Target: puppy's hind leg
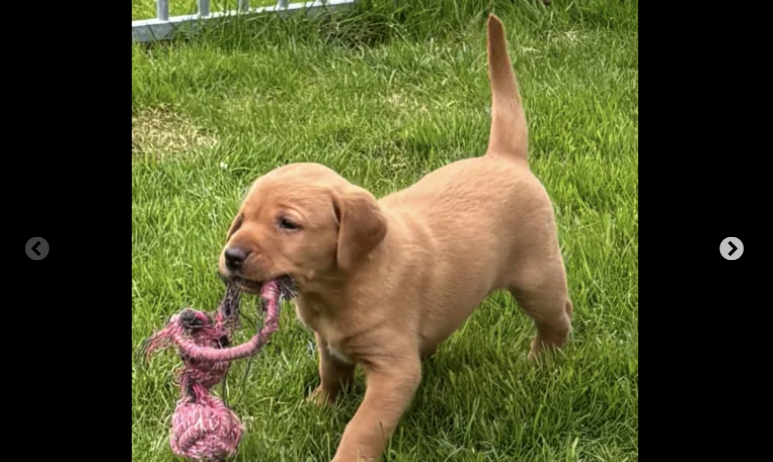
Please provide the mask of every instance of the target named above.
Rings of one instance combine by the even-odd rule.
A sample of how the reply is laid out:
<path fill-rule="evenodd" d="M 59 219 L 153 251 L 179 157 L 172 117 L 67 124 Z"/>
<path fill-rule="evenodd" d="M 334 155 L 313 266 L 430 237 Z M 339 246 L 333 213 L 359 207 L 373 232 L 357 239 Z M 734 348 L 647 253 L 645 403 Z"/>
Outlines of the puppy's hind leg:
<path fill-rule="evenodd" d="M 536 325 L 537 333 L 532 345 L 529 358 L 533 359 L 546 349 L 557 349 L 563 347 L 568 339 L 571 329 L 571 321 L 574 307 L 568 297 L 565 272 L 562 261 L 559 259 L 548 263 L 533 264 L 520 269 L 510 282 L 508 288 L 521 308 L 530 316 Z"/>

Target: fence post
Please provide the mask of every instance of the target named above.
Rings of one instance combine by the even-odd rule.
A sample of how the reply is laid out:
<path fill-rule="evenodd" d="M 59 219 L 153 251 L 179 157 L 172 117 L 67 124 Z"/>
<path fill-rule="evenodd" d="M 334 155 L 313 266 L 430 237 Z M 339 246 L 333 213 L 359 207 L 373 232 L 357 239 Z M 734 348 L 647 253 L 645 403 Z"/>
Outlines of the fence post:
<path fill-rule="evenodd" d="M 289 4 L 288 0 L 278 0 L 276 7 L 280 9 L 287 9 Z"/>
<path fill-rule="evenodd" d="M 198 0 L 198 12 L 200 17 L 206 17 L 210 15 L 210 7 L 209 0 Z"/>
<path fill-rule="evenodd" d="M 244 12 L 248 12 L 250 8 L 250 1 L 248 0 L 239 0 L 238 5 L 238 7 L 239 11 Z"/>
<path fill-rule="evenodd" d="M 157 8 L 157 19 L 160 21 L 169 21 L 169 0 L 156 0 Z"/>

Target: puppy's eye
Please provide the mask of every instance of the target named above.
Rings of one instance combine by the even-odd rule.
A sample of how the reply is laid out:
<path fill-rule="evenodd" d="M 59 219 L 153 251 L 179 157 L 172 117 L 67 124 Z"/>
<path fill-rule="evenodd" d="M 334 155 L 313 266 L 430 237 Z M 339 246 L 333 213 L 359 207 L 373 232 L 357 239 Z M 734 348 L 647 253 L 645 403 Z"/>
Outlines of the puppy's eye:
<path fill-rule="evenodd" d="M 295 230 L 300 229 L 300 226 L 286 218 L 281 218 L 278 224 L 280 228 L 288 230 Z"/>

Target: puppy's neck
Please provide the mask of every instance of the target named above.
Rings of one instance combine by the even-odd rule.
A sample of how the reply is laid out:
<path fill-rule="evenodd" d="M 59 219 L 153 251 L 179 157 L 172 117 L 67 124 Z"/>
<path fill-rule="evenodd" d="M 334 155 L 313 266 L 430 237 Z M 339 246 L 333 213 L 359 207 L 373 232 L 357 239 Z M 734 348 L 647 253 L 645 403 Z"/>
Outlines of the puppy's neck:
<path fill-rule="evenodd" d="M 397 242 L 399 233 L 392 233 L 388 230 L 383 240 L 361 261 L 349 271 L 344 271 L 338 268 L 334 268 L 323 274 L 319 274 L 298 284 L 298 295 L 307 300 L 312 300 L 335 311 L 346 309 L 348 304 L 359 301 L 358 292 L 364 289 L 372 289 L 374 284 L 378 284 L 379 277 L 392 266 L 391 260 L 399 253 L 390 250 L 401 245 Z M 391 226 L 392 218 L 387 214 L 387 223 Z"/>
<path fill-rule="evenodd" d="M 306 298 L 326 299 L 334 298 L 342 293 L 346 284 L 346 278 L 337 271 L 332 271 L 323 275 L 317 275 L 314 277 L 298 283 L 297 288 L 297 295 Z"/>

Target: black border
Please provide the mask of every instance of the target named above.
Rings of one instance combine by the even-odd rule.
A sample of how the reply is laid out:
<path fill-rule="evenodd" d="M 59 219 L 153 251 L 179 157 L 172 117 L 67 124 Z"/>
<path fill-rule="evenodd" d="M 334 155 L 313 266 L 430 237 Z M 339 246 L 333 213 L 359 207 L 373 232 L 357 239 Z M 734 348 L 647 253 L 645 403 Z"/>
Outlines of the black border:
<path fill-rule="evenodd" d="M 647 8 L 640 8 L 640 76 L 640 255 L 640 357 L 643 379 L 640 401 L 640 429 L 643 460 L 747 460 L 759 446 L 755 439 L 765 429 L 752 423 L 747 414 L 761 406 L 756 402 L 768 394 L 762 391 L 765 359 L 759 360 L 766 334 L 764 319 L 767 297 L 760 293 L 760 266 L 766 253 L 760 220 L 764 210 L 764 168 L 757 137 L 766 133 L 762 119 L 754 120 L 753 104 L 761 99 L 762 87 L 754 83 L 763 77 L 754 71 L 761 55 L 751 49 L 763 46 L 762 29 L 752 24 L 756 13 L 748 9 L 716 8 L 707 3 L 675 2 L 664 5 L 646 1 Z M 736 261 L 726 261 L 718 250 L 725 237 L 741 238 L 745 253 Z"/>
<path fill-rule="evenodd" d="M 97 8 L 55 9 L 37 14 L 32 22 L 8 16 L 8 23 L 19 21 L 18 30 L 5 36 L 5 121 L 7 146 L 3 160 L 3 197 L 8 210 L 4 221 L 5 229 L 13 229 L 14 238 L 7 255 L 14 255 L 10 284 L 4 285 L 10 301 L 5 303 L 6 327 L 13 339 L 5 343 L 9 353 L 4 376 L 15 410 L 6 410 L 14 421 L 3 443 L 6 448 L 18 447 L 34 459 L 57 459 L 64 453 L 88 459 L 128 460 L 128 363 L 120 357 L 128 353 L 130 302 L 128 289 L 130 272 L 129 222 L 128 84 L 129 28 L 119 24 L 127 19 L 128 2 L 100 2 Z M 26 257 L 24 245 L 34 235 L 47 239 L 51 251 L 44 260 L 34 261 Z"/>

